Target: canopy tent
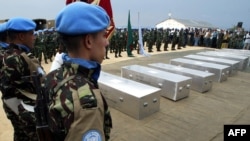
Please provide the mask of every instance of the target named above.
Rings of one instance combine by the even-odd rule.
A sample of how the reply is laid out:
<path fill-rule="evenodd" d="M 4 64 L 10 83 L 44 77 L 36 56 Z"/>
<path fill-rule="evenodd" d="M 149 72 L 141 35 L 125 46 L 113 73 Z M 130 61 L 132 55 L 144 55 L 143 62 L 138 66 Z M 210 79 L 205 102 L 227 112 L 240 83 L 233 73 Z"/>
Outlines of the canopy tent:
<path fill-rule="evenodd" d="M 189 28 L 216 28 L 216 26 L 215 26 L 210 23 L 202 21 L 191 20 L 185 19 L 174 19 L 170 18 L 156 25 L 156 28 L 161 28 L 165 29 L 169 28 L 171 29 L 176 28 L 174 29 Z"/>

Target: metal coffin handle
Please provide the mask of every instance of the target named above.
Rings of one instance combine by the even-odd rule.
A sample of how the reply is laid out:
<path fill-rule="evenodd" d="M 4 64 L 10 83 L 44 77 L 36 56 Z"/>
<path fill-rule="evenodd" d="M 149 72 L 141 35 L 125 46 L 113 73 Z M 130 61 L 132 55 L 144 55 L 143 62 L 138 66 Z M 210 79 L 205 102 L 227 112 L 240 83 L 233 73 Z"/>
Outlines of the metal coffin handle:
<path fill-rule="evenodd" d="M 163 84 L 162 83 L 158 83 L 159 88 L 162 88 Z"/>
<path fill-rule="evenodd" d="M 153 103 L 156 103 L 158 101 L 157 98 L 154 98 L 153 101 Z"/>
<path fill-rule="evenodd" d="M 179 91 L 182 91 L 183 87 L 179 87 Z"/>
<path fill-rule="evenodd" d="M 123 97 L 121 97 L 119 98 L 120 102 L 123 102 L 124 101 Z"/>

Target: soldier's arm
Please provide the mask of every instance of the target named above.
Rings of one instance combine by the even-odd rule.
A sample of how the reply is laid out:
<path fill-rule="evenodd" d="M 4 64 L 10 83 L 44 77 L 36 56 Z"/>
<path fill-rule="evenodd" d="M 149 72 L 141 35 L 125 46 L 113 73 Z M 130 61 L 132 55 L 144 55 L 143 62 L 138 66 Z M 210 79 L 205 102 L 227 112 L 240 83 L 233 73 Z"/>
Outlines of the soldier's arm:
<path fill-rule="evenodd" d="M 110 135 L 112 126 L 112 120 L 110 112 L 106 101 L 103 97 L 104 96 L 102 96 L 104 103 L 104 113 L 105 111 L 104 116 L 104 128 L 105 140 L 109 140 L 110 139 Z"/>
<path fill-rule="evenodd" d="M 16 87 L 21 87 L 24 81 L 23 81 L 21 77 L 25 75 L 25 67 L 27 67 L 27 65 L 23 59 L 18 55 L 12 55 L 4 59 L 4 65 L 5 63 L 3 74 L 5 82 L 6 87 L 5 88 L 9 90 L 15 90 Z"/>

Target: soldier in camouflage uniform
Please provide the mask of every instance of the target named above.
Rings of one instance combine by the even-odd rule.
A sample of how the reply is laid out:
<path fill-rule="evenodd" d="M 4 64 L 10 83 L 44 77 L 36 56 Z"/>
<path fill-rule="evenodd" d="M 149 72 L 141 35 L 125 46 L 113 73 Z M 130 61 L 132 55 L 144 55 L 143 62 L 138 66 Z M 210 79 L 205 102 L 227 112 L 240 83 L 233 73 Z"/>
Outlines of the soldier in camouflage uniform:
<path fill-rule="evenodd" d="M 153 52 L 152 49 L 153 49 L 154 41 L 154 30 L 152 30 L 148 33 L 150 34 L 146 37 L 148 37 L 147 40 L 148 52 Z"/>
<path fill-rule="evenodd" d="M 106 37 L 106 30 L 109 25 L 109 18 L 105 11 L 97 5 L 93 5 L 80 2 L 76 2 L 66 6 L 56 17 L 56 29 L 59 33 L 60 38 L 67 48 L 68 54 L 63 54 L 63 63 L 61 67 L 49 73 L 46 77 L 44 83 L 45 89 L 45 93 L 49 94 L 49 127 L 51 130 L 56 141 L 60 141 L 101 140 L 108 140 L 112 123 L 111 118 L 106 101 L 100 92 L 97 81 L 101 70 L 101 64 L 105 55 L 105 49 L 109 43 Z M 81 120 L 81 122 L 76 123 L 76 120 Z M 86 25 L 84 26 L 78 26 L 80 25 Z"/>
<path fill-rule="evenodd" d="M 112 53 L 115 52 L 116 43 L 115 39 L 116 35 L 116 31 L 114 31 L 114 33 L 110 40 L 109 50 L 111 54 Z"/>
<path fill-rule="evenodd" d="M 34 141 L 38 140 L 36 132 L 36 121 L 34 112 L 35 98 L 36 97 L 35 90 L 35 86 L 29 79 L 25 80 L 24 77 L 29 77 L 33 71 L 38 73 L 38 69 L 42 70 L 40 65 L 38 61 L 30 53 L 30 51 L 33 47 L 35 37 L 34 36 L 34 31 L 36 24 L 32 20 L 24 18 L 13 18 L 7 21 L 7 25 L 8 35 L 10 40 L 10 44 L 8 50 L 6 50 L 5 55 L 3 59 L 4 64 L 3 69 L 3 75 L 1 79 L 1 89 L 2 93 L 3 107 L 6 113 L 7 117 L 11 122 L 13 126 L 14 130 L 14 141 Z"/>
<path fill-rule="evenodd" d="M 162 31 L 163 30 L 159 29 L 157 30 L 156 39 L 156 48 L 158 52 L 162 50 L 159 49 L 161 48 L 161 44 L 163 39 L 161 38 L 163 38 Z"/>
<path fill-rule="evenodd" d="M 126 47 L 127 43 L 127 29 L 125 29 L 127 28 L 123 29 L 121 33 L 122 33 L 122 36 L 121 41 L 122 39 L 121 44 L 121 51 L 127 51 L 127 45 Z M 132 53 L 132 50 L 131 51 Z"/>
<path fill-rule="evenodd" d="M 36 48 L 38 53 L 38 57 L 37 57 L 39 60 L 40 63 L 42 60 L 42 55 L 44 58 L 44 60 L 47 65 L 48 61 L 47 63 L 47 57 L 45 43 L 45 36 L 43 32 L 44 31 L 39 31 L 41 32 L 38 32 L 36 44 Z"/>
<path fill-rule="evenodd" d="M 184 32 L 182 28 L 179 32 L 178 43 L 178 45 L 177 49 L 181 49 L 182 46 L 183 48 L 184 44 Z"/>
<path fill-rule="evenodd" d="M 170 42 L 169 36 L 170 32 L 169 34 L 169 29 L 166 29 L 165 31 L 164 29 L 163 36 L 164 50 L 164 51 L 168 51 L 168 45 Z"/>
<path fill-rule="evenodd" d="M 45 34 L 46 38 L 45 39 L 45 43 L 46 53 L 47 59 L 51 60 L 49 61 L 52 62 L 52 58 L 54 54 L 55 50 L 55 48 L 53 40 L 53 33 L 52 29 L 49 29 Z"/>
<path fill-rule="evenodd" d="M 115 57 L 117 58 L 118 57 L 122 57 L 121 54 L 123 48 L 123 44 L 124 38 L 123 40 L 124 36 L 123 34 L 119 29 L 117 33 L 116 32 L 115 41 L 116 42 L 115 45 L 116 43 L 115 50 Z"/>
<path fill-rule="evenodd" d="M 178 37 L 177 33 L 178 35 L 178 31 L 176 28 L 173 33 L 172 42 L 172 49 L 170 50 L 176 50 L 175 47 L 178 42 Z"/>
<path fill-rule="evenodd" d="M 147 40 L 149 33 L 147 29 L 143 29 L 143 34 L 142 32 L 143 36 L 143 48 L 145 46 L 145 42 L 147 42 Z"/>
<path fill-rule="evenodd" d="M 56 30 L 55 32 L 55 28 L 52 28 L 52 42 L 53 46 L 52 44 L 53 48 L 52 53 L 54 57 L 58 51 L 59 47 L 59 44 L 57 40 L 58 36 Z"/>
<path fill-rule="evenodd" d="M 35 39 L 34 47 L 31 51 L 31 52 L 37 59 L 39 55 L 39 47 L 37 45 L 39 41 L 38 37 L 38 33 L 36 32 L 34 33 Z"/>
<path fill-rule="evenodd" d="M 137 54 L 139 54 L 139 50 L 138 41 L 139 40 L 138 31 L 137 30 L 133 30 L 133 41 L 132 45 L 134 50 L 137 50 Z"/>

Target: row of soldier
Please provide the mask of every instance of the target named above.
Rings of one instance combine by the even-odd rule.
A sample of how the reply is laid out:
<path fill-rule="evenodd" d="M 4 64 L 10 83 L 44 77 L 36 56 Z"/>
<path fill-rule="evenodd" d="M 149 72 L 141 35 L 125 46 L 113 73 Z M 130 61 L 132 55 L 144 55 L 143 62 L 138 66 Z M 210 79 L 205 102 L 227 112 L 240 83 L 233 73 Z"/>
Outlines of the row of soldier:
<path fill-rule="evenodd" d="M 34 48 L 32 51 L 36 58 L 38 58 L 41 63 L 42 59 L 42 56 L 44 56 L 44 60 L 47 65 L 48 63 L 47 59 L 48 61 L 49 59 L 51 63 L 52 61 L 53 56 L 55 56 L 58 48 L 59 44 L 57 40 L 57 34 L 54 29 L 55 28 L 52 28 L 50 29 L 39 30 L 35 32 L 35 36 L 36 36 Z"/>
<path fill-rule="evenodd" d="M 148 52 L 153 52 L 153 47 L 155 46 L 157 51 L 163 51 L 161 50 L 168 51 L 169 46 L 173 50 L 184 48 L 188 45 L 189 46 L 202 46 L 216 48 L 242 48 L 244 39 L 243 36 L 244 36 L 242 32 L 230 32 L 222 30 L 219 31 L 210 29 L 199 29 L 195 28 L 179 29 L 181 30 L 175 29 L 147 29 L 142 29 L 143 35 L 143 46 L 148 48 Z M 44 61 L 47 65 L 49 59 L 51 62 L 59 48 L 59 44 L 57 39 L 57 35 L 53 27 L 50 29 L 39 30 L 35 32 L 36 39 L 35 42 L 35 46 L 32 51 L 35 56 L 42 62 L 42 56 L 44 57 Z M 126 28 L 123 29 L 117 28 L 114 33 L 110 40 L 110 44 L 106 51 L 106 55 L 105 59 L 109 59 L 108 53 L 114 53 L 115 58 L 122 57 L 121 53 L 127 50 L 126 46 L 127 42 L 127 33 Z M 139 39 L 138 34 L 138 30 L 134 28 L 133 33 L 133 43 L 132 45 L 134 50 L 139 54 L 139 48 L 138 41 Z"/>
<path fill-rule="evenodd" d="M 153 52 L 153 46 L 155 45 L 157 49 L 157 51 L 161 51 L 161 47 L 163 43 L 164 45 L 164 51 L 168 51 L 168 44 L 172 43 L 171 48 L 171 50 L 176 50 L 176 44 L 177 46 L 178 44 L 177 49 L 181 49 L 181 47 L 186 47 L 187 41 L 187 37 L 184 31 L 185 30 L 180 30 L 180 33 L 177 29 L 171 33 L 170 30 L 152 29 L 143 29 L 143 46 L 149 47 L 148 48 L 148 52 Z M 122 57 L 120 52 L 126 51 L 127 38 L 127 34 L 126 29 L 116 29 L 115 33 L 114 34 L 110 40 L 110 44 L 106 53 L 106 59 L 109 59 L 108 55 L 108 51 L 115 54 L 115 57 Z M 132 50 L 136 50 L 139 55 L 139 49 L 138 42 L 139 38 L 138 34 L 138 30 L 133 30 L 133 39 Z"/>
<path fill-rule="evenodd" d="M 163 51 L 161 50 L 168 51 L 169 46 L 173 50 L 184 48 L 188 45 L 189 46 L 199 46 L 215 48 L 242 48 L 244 39 L 244 32 L 235 32 L 224 30 L 211 29 L 207 28 L 200 29 L 196 28 L 178 29 L 159 29 L 153 28 L 151 29 L 142 29 L 143 35 L 143 46 L 148 48 L 148 52 L 153 52 L 153 46 L 155 46 L 157 51 Z M 123 29 L 116 29 L 114 35 L 111 39 L 109 49 L 110 53 L 115 53 L 115 57 L 122 57 L 121 54 L 122 51 L 126 51 L 127 35 L 126 27 Z M 138 38 L 139 40 L 138 34 L 138 30 L 134 28 L 133 33 L 133 50 L 136 50 L 139 54 Z M 106 57 L 108 60 L 108 50 L 106 53 Z"/>
<path fill-rule="evenodd" d="M 190 29 L 164 29 L 166 30 L 153 28 L 154 29 L 142 29 L 143 35 L 143 46 L 148 48 L 148 52 L 153 52 L 153 47 L 155 46 L 157 51 L 167 51 L 170 46 L 172 51 L 173 50 L 184 48 L 188 45 L 191 46 L 211 46 L 210 41 L 206 40 L 208 43 L 205 42 L 202 34 L 199 35 L 199 40 L 197 43 L 197 29 L 193 30 L 192 28 Z M 114 53 L 116 58 L 117 57 L 122 57 L 121 54 L 122 51 L 126 51 L 127 35 L 126 29 L 116 29 L 116 30 L 110 41 L 109 49 L 110 53 Z M 138 30 L 134 28 L 133 33 L 133 50 L 136 50 L 138 54 L 139 52 L 138 39 L 139 39 L 138 34 Z M 109 59 L 108 54 L 108 49 L 106 53 L 106 58 Z M 162 50 L 162 46 L 163 44 L 163 48 Z"/>

